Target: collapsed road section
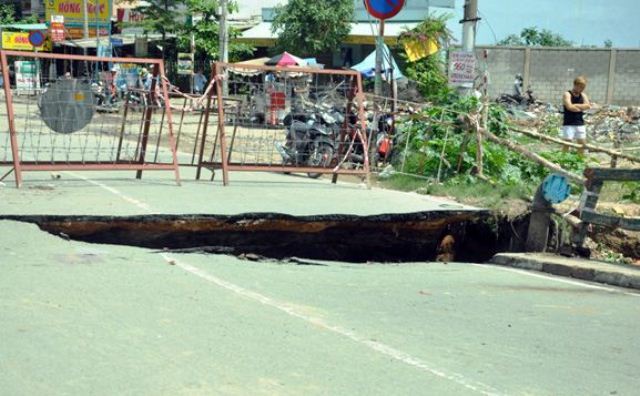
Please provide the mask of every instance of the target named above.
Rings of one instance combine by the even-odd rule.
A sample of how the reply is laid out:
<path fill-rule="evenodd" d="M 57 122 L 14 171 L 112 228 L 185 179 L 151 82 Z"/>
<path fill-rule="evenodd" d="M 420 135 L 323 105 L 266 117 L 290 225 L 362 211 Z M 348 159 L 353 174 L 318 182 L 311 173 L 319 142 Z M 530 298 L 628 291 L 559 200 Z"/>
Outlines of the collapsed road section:
<path fill-rule="evenodd" d="M 338 215 L 295 216 L 271 213 L 251 213 L 231 216 L 219 215 L 151 215 L 122 217 L 104 216 L 54 216 L 48 215 L 2 216 L 1 219 L 33 223 L 49 233 L 74 240 L 92 243 L 126 245 L 162 250 L 244 255 L 250 254 L 279 260 L 291 257 L 360 263 L 369 262 L 453 261 L 484 262 L 500 251 L 510 250 L 512 232 L 501 232 L 513 229 L 512 224 L 504 225 L 488 211 L 441 211 L 394 214 L 384 214 L 368 216 Z"/>

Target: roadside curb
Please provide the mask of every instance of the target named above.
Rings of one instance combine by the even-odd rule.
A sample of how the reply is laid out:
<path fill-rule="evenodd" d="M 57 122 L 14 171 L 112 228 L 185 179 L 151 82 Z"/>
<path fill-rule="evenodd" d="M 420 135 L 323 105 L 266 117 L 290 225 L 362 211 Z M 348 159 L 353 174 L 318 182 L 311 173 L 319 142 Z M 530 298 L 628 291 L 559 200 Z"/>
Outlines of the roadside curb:
<path fill-rule="evenodd" d="M 640 269 L 596 261 L 582 259 L 570 258 L 548 254 L 530 253 L 501 253 L 494 256 L 488 263 L 522 269 L 548 273 L 550 274 L 610 285 L 640 290 Z"/>

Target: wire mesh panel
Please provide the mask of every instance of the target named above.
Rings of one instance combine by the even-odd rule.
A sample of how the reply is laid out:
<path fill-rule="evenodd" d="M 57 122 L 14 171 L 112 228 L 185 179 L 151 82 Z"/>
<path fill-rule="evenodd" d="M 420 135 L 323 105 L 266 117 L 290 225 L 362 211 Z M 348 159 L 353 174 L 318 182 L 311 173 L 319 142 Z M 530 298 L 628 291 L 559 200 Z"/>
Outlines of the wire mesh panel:
<path fill-rule="evenodd" d="M 0 116 L 0 165 L 10 165 L 15 172 L 16 184 L 21 185 L 21 171 L 76 170 L 136 170 L 138 179 L 144 170 L 172 170 L 179 183 L 179 172 L 173 132 L 173 122 L 168 92 L 168 84 L 165 78 L 162 61 L 153 59 L 113 58 L 11 51 L 0 51 L 4 88 Z"/>
<path fill-rule="evenodd" d="M 213 78 L 216 82 L 217 112 L 209 111 L 209 117 L 205 116 L 204 128 L 209 129 L 208 137 L 202 144 L 204 155 L 199 165 L 209 168 L 222 168 L 224 181 L 227 182 L 227 171 L 268 171 L 305 173 L 312 177 L 319 177 L 322 173 L 333 174 L 335 182 L 338 174 L 352 174 L 369 175 L 368 132 L 363 110 L 364 106 L 360 76 L 357 72 L 296 67 L 276 67 L 218 63 L 215 67 Z"/>

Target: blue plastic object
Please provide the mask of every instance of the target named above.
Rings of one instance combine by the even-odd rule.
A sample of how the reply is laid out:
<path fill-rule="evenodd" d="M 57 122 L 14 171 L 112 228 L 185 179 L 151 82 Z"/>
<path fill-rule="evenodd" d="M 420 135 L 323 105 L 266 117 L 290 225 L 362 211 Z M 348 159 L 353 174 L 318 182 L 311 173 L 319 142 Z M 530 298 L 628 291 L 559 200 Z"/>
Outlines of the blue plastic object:
<path fill-rule="evenodd" d="M 566 200 L 570 195 L 571 187 L 566 177 L 562 175 L 558 174 L 551 174 L 545 178 L 542 184 L 543 195 L 545 199 L 552 204 L 557 204 L 562 202 Z"/>

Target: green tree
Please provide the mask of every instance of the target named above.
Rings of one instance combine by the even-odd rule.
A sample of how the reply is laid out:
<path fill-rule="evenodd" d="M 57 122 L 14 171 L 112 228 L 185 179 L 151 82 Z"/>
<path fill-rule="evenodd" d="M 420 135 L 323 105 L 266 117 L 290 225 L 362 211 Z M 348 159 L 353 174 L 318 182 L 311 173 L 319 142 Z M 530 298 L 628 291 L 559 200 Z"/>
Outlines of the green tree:
<path fill-rule="evenodd" d="M 511 34 L 504 39 L 498 42 L 498 45 L 505 46 L 533 46 L 556 47 L 569 47 L 574 46 L 572 42 L 563 38 L 562 36 L 547 29 L 539 29 L 536 27 L 529 27 L 522 30 L 519 35 Z"/>
<path fill-rule="evenodd" d="M 191 32 L 194 34 L 196 50 L 201 52 L 205 57 L 219 59 L 219 17 L 218 12 L 219 8 L 219 4 L 218 0 L 187 0 L 187 9 L 189 14 L 193 16 L 196 21 L 180 35 L 180 43 L 181 47 L 189 48 Z M 237 61 L 243 56 L 249 55 L 255 50 L 252 46 L 248 44 L 238 42 L 234 39 L 239 36 L 241 32 L 233 27 L 229 27 L 229 57 L 230 61 Z M 238 6 L 236 2 L 228 2 L 228 10 L 230 13 L 238 10 Z"/>
<path fill-rule="evenodd" d="M 16 11 L 14 5 L 10 4 L 4 4 L 0 5 L 0 25 L 13 23 L 17 20 L 15 20 L 15 15 Z"/>
<path fill-rule="evenodd" d="M 604 47 L 607 48 L 613 48 L 613 44 L 612 40 L 608 39 L 607 38 L 604 42 Z"/>
<path fill-rule="evenodd" d="M 135 9 L 146 16 L 141 23 L 146 32 L 156 32 L 163 34 L 163 42 L 168 34 L 178 34 L 185 29 L 186 12 L 185 4 L 185 0 L 147 0 L 144 4 Z"/>
<path fill-rule="evenodd" d="M 350 0 L 289 0 L 287 4 L 276 7 L 274 20 L 272 24 L 272 31 L 279 34 L 276 45 L 279 50 L 286 50 L 302 56 L 310 56 L 320 54 L 338 48 L 349 33 L 354 11 L 354 2 Z"/>
<path fill-rule="evenodd" d="M 438 53 L 430 55 L 414 62 L 409 62 L 403 50 L 401 55 L 405 62 L 405 74 L 409 79 L 418 83 L 418 89 L 423 96 L 428 100 L 437 102 L 449 100 L 451 91 L 448 86 L 448 78 L 446 72 L 446 64 L 444 58 Z M 399 44 L 402 45 L 408 41 L 413 41 L 417 40 L 423 42 L 430 40 L 435 40 L 441 48 L 448 46 L 453 37 L 451 32 L 447 27 L 447 22 L 451 17 L 451 15 L 445 14 L 441 15 L 433 14 L 419 24 L 414 28 L 403 33 L 399 39 Z"/>
<path fill-rule="evenodd" d="M 143 6 L 137 8 L 145 17 L 142 24 L 146 32 L 158 32 L 163 34 L 165 42 L 167 34 L 175 34 L 178 45 L 177 50 L 188 53 L 191 49 L 191 37 L 193 33 L 197 58 L 218 58 L 219 6 L 219 0 L 150 0 Z M 237 29 L 229 28 L 229 57 L 232 62 L 242 56 L 253 52 L 253 47 L 247 44 L 239 43 L 234 40 L 240 33 Z M 233 12 L 238 7 L 236 2 L 228 2 L 229 12 Z M 176 55 L 165 51 L 168 58 Z"/>

